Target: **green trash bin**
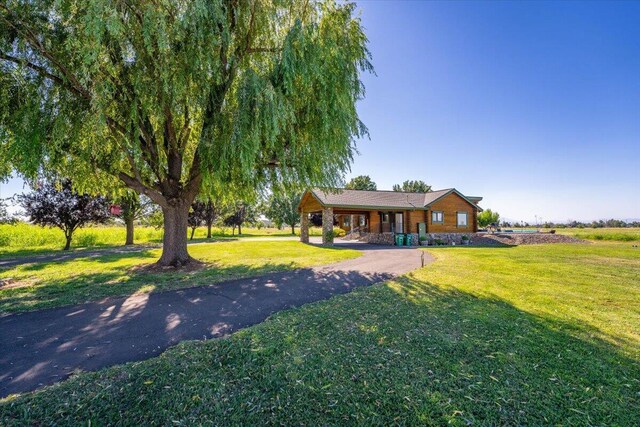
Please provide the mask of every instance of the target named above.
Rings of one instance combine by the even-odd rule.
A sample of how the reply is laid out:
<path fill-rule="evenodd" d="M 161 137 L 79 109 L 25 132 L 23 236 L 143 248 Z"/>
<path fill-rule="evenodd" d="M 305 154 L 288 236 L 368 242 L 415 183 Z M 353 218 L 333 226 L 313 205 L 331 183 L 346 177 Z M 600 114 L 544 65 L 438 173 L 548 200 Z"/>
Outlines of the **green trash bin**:
<path fill-rule="evenodd" d="M 407 246 L 411 246 L 412 240 L 412 236 L 410 234 L 406 234 L 405 239 L 405 245 Z"/>
<path fill-rule="evenodd" d="M 395 238 L 396 240 L 396 245 L 399 246 L 403 246 L 404 242 L 404 235 L 402 234 L 396 234 Z"/>

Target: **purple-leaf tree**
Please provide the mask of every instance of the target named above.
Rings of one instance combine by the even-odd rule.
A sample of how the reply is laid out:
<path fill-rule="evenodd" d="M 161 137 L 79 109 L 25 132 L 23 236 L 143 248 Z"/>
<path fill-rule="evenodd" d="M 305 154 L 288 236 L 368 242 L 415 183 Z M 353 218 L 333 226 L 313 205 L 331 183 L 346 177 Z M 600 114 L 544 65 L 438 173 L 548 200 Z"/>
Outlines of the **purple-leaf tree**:
<path fill-rule="evenodd" d="M 92 196 L 75 192 L 69 180 L 65 180 L 58 184 L 48 182 L 44 183 L 30 193 L 18 196 L 19 202 L 32 223 L 42 226 L 59 227 L 64 233 L 66 242 L 63 250 L 69 250 L 72 240 L 73 233 L 78 229 L 90 223 L 103 223 L 110 218 L 110 202 L 102 196 Z"/>

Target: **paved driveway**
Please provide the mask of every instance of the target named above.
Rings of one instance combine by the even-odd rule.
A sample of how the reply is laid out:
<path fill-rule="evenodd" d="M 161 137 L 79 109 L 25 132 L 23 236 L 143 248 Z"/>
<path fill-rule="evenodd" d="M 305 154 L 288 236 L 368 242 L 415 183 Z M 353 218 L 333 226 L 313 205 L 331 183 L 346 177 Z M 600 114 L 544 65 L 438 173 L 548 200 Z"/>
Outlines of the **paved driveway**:
<path fill-rule="evenodd" d="M 364 254 L 358 258 L 330 265 L 271 274 L 255 278 L 237 280 L 206 286 L 118 298 L 110 298 L 97 302 L 11 315 L 0 318 L 0 398 L 12 393 L 31 391 L 41 386 L 63 380 L 77 370 L 96 370 L 106 366 L 150 358 L 183 340 L 218 338 L 236 330 L 264 321 L 271 313 L 348 292 L 357 287 L 373 284 L 420 267 L 423 252 L 412 248 L 382 247 L 356 243 L 341 245 L 361 250 Z M 431 260 L 425 253 L 426 262 Z"/>

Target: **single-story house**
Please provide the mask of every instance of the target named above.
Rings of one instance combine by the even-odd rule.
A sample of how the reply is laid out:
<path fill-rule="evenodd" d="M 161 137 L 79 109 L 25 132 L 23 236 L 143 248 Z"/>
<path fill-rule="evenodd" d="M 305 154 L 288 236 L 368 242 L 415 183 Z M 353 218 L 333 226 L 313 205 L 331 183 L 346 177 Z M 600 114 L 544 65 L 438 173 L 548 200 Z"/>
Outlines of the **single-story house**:
<path fill-rule="evenodd" d="M 331 190 L 313 189 L 305 192 L 298 207 L 301 214 L 302 233 L 301 240 L 308 241 L 308 215 L 314 213 L 322 213 L 323 221 L 323 242 L 330 244 L 331 239 L 324 236 L 336 225 L 348 232 L 357 232 L 368 236 L 368 241 L 384 243 L 391 243 L 395 234 L 415 234 L 415 241 L 426 234 L 443 233 L 477 233 L 477 213 L 483 210 L 477 205 L 483 198 L 464 195 L 454 188 L 423 193 L 410 193 L 391 191 L 371 191 L 340 189 Z M 385 238 L 378 238 L 370 235 L 380 235 Z"/>

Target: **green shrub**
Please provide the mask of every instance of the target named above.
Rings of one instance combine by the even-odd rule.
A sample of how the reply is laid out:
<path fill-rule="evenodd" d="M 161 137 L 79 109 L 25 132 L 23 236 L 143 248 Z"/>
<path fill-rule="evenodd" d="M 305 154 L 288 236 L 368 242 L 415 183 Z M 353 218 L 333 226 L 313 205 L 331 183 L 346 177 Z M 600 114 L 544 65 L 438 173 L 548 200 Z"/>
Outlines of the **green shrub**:
<path fill-rule="evenodd" d="M 325 241 L 329 243 L 333 243 L 334 239 L 334 232 L 332 231 L 327 231 L 325 235 Z"/>
<path fill-rule="evenodd" d="M 336 237 L 343 237 L 346 235 L 346 231 L 340 228 L 336 227 L 334 227 L 333 230 L 333 236 Z"/>

